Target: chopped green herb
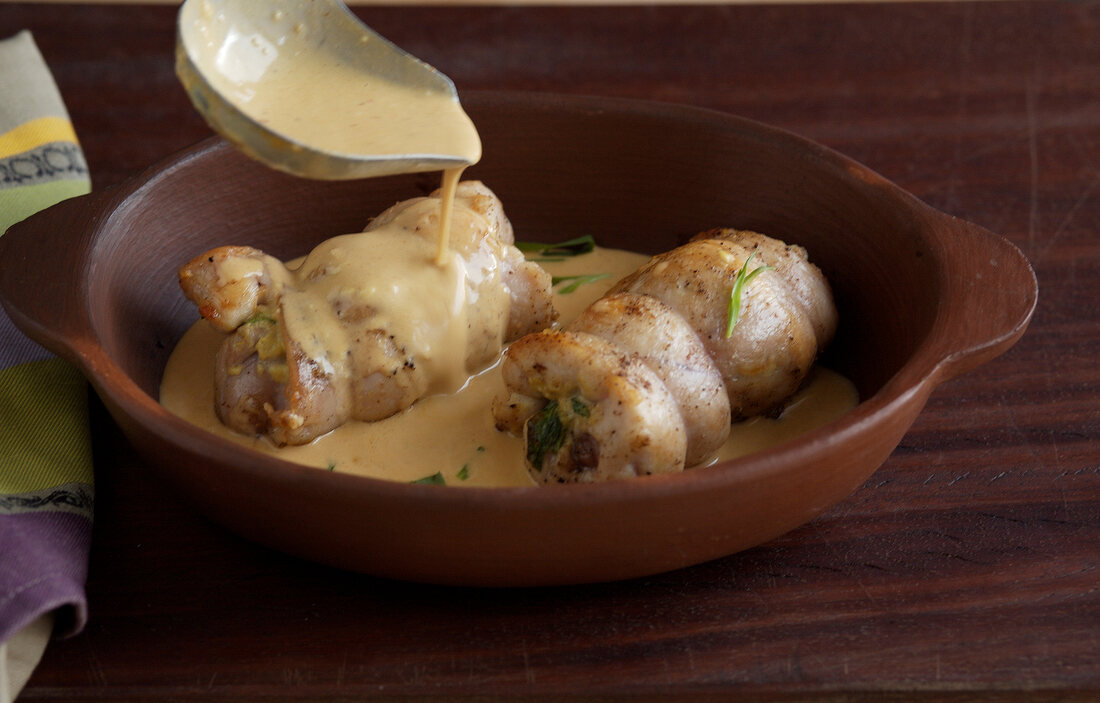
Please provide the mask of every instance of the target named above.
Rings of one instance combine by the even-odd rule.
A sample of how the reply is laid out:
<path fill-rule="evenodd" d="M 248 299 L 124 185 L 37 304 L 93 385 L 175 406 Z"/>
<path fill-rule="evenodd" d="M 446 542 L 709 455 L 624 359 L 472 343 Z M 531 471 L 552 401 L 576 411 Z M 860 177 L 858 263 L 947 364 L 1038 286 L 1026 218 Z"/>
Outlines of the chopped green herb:
<path fill-rule="evenodd" d="M 558 293 L 565 294 L 572 293 L 582 285 L 592 283 L 601 280 L 610 276 L 608 272 L 607 273 L 592 274 L 561 276 L 556 276 L 552 277 L 552 286 L 571 281 L 571 283 L 559 289 Z"/>
<path fill-rule="evenodd" d="M 568 406 L 561 405 L 557 399 L 550 400 L 539 412 L 528 420 L 526 427 L 526 456 L 529 464 L 537 469 L 542 470 L 545 457 L 560 450 L 569 435 L 570 427 L 577 417 L 590 417 L 591 408 L 579 397 L 571 397 Z"/>
<path fill-rule="evenodd" d="M 571 400 L 572 409 L 575 414 L 586 418 L 590 416 L 590 409 L 580 398 L 574 397 Z"/>
<path fill-rule="evenodd" d="M 583 236 L 557 243 L 516 242 L 515 246 L 526 254 L 532 254 L 543 258 L 532 259 L 538 261 L 560 261 L 564 259 L 593 251 L 595 244 L 594 238 L 590 235 Z"/>
<path fill-rule="evenodd" d="M 543 460 L 546 454 L 556 452 L 564 442 L 566 434 L 565 427 L 560 416 L 558 402 L 552 399 L 539 413 L 533 416 L 528 420 L 526 430 L 526 457 L 531 466 L 541 471 Z"/>
<path fill-rule="evenodd" d="M 461 468 L 456 475 L 459 480 L 464 481 L 469 478 L 469 463 L 465 463 Z"/>
<path fill-rule="evenodd" d="M 486 451 L 486 448 L 483 446 L 478 446 L 476 449 L 476 451 L 480 453 Z"/>
<path fill-rule="evenodd" d="M 264 323 L 269 324 L 276 324 L 277 322 L 275 318 L 265 312 L 262 311 L 257 313 L 245 320 L 244 324 Z"/>
<path fill-rule="evenodd" d="M 756 276 L 765 271 L 772 270 L 772 266 L 761 266 L 749 272 L 749 264 L 757 252 L 753 251 L 749 256 L 738 273 L 732 289 L 728 305 L 726 338 L 731 337 L 734 327 L 737 323 L 739 317 L 744 289 Z"/>
<path fill-rule="evenodd" d="M 436 472 L 436 473 L 416 480 L 409 483 L 416 484 L 445 485 L 445 480 L 441 472 Z"/>
<path fill-rule="evenodd" d="M 334 461 L 330 461 L 326 467 L 326 470 L 330 471 L 334 471 L 336 465 Z"/>

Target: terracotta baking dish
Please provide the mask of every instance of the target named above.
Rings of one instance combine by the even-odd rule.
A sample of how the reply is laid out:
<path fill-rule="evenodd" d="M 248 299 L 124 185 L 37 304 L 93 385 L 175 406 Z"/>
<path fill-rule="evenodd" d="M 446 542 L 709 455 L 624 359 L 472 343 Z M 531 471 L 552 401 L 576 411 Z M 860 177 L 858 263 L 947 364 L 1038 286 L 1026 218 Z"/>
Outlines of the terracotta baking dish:
<path fill-rule="evenodd" d="M 699 230 L 721 226 L 753 229 L 806 246 L 833 284 L 842 324 L 824 362 L 856 382 L 862 403 L 842 418 L 793 442 L 742 459 L 683 474 L 596 485 L 495 489 L 408 485 L 328 472 L 272 459 L 207 434 L 163 410 L 156 400 L 162 371 L 172 347 L 197 315 L 176 286 L 176 266 L 208 248 L 228 243 L 250 244 L 285 258 L 302 255 L 323 238 L 355 229 L 386 205 L 436 188 L 437 174 L 342 182 L 314 182 L 283 175 L 247 159 L 218 139 L 205 140 L 119 187 L 62 203 L 14 227 L 0 239 L 0 297 L 14 322 L 33 339 L 80 367 L 130 441 L 166 482 L 206 514 L 246 537 L 323 563 L 400 579 L 466 585 L 546 585 L 623 579 L 675 569 L 747 549 L 802 525 L 850 494 L 890 455 L 937 385 L 1007 350 L 1023 333 L 1037 301 L 1036 277 L 1023 255 L 1003 238 L 930 208 L 866 168 L 828 149 L 785 132 L 730 115 L 678 105 L 594 98 L 484 93 L 462 98 L 483 137 L 485 159 L 468 173 L 498 192 L 521 240 L 554 241 L 592 233 L 604 245 L 656 252 L 674 247 Z"/>

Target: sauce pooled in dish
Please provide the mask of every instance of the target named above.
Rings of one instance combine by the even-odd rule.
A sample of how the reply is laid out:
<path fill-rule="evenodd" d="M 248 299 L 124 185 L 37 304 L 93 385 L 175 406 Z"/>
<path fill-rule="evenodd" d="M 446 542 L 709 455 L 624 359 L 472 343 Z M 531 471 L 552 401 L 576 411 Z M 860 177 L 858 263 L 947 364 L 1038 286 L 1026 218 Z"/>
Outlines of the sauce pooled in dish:
<path fill-rule="evenodd" d="M 215 412 L 214 360 L 227 335 L 201 320 L 190 329 L 177 346 L 166 369 L 161 390 L 161 402 L 173 412 L 208 431 L 258 451 L 317 468 L 406 482 L 425 481 L 453 486 L 530 486 L 540 482 L 529 468 L 524 435 L 499 431 L 490 408 L 494 400 L 509 395 L 499 362 L 472 376 L 457 392 L 424 396 L 411 406 L 383 420 L 369 422 L 351 420 L 306 444 L 278 446 L 263 434 L 241 434 L 221 423 Z M 725 424 L 724 441 L 713 453 L 686 467 L 701 466 L 738 457 L 785 442 L 842 415 L 855 405 L 858 397 L 851 383 L 831 370 L 818 367 L 809 372 L 800 388 L 772 413 Z M 538 262 L 540 267 L 559 282 L 553 290 L 552 304 L 559 314 L 559 324 L 568 330 L 587 308 L 608 293 L 613 286 L 647 264 L 652 257 L 632 252 L 595 247 L 593 251 L 564 258 L 531 255 L 531 259 L 555 258 Z"/>

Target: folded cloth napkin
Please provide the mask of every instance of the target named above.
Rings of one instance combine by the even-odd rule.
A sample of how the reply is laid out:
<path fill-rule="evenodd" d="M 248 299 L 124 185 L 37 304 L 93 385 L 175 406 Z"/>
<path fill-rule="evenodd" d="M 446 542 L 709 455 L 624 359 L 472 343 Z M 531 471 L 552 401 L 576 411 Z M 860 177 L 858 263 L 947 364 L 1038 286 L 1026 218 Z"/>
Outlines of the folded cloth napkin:
<path fill-rule="evenodd" d="M 84 589 L 90 543 L 93 499 L 91 448 L 87 418 L 87 384 L 74 368 L 24 337 L 0 309 L 0 701 L 11 699 L 29 676 L 26 651 L 41 651 L 52 620 L 56 636 L 76 634 L 84 625 L 87 610 Z M 0 233 L 36 211 L 90 190 L 89 172 L 59 91 L 29 31 L 0 41 Z"/>

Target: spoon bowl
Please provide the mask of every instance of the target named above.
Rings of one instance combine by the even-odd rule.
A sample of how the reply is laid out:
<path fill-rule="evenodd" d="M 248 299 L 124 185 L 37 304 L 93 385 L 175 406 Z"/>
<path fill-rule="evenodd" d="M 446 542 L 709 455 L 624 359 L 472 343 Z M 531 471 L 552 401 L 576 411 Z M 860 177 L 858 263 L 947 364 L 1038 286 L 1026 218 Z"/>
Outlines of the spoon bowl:
<path fill-rule="evenodd" d="M 196 108 L 212 128 L 248 155 L 272 167 L 298 176 L 324 180 L 340 180 L 458 168 L 480 159 L 480 141 L 473 124 L 462 110 L 455 85 L 446 75 L 399 48 L 366 26 L 340 0 L 316 0 L 307 3 L 260 0 L 185 0 L 178 14 L 176 72 Z"/>

